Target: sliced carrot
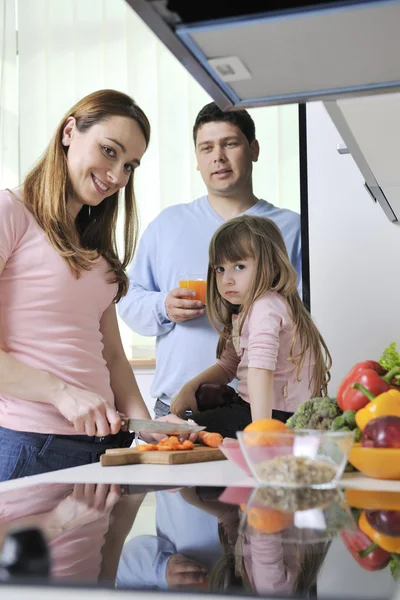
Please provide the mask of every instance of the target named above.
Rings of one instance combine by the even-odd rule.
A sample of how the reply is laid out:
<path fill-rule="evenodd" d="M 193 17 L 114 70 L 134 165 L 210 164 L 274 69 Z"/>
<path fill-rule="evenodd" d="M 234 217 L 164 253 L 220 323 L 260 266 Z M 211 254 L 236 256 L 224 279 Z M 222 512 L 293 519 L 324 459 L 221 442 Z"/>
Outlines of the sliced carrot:
<path fill-rule="evenodd" d="M 137 450 L 141 452 L 152 451 L 158 451 L 159 449 L 157 445 L 153 444 L 141 444 L 137 446 Z"/>
<path fill-rule="evenodd" d="M 191 450 L 194 448 L 194 444 L 190 440 L 186 440 L 182 442 L 177 449 L 180 450 Z"/>
<path fill-rule="evenodd" d="M 198 438 L 197 436 L 198 441 L 205 445 L 215 448 L 217 448 L 222 444 L 223 440 L 222 434 L 203 431 L 202 431 L 198 433 Z"/>

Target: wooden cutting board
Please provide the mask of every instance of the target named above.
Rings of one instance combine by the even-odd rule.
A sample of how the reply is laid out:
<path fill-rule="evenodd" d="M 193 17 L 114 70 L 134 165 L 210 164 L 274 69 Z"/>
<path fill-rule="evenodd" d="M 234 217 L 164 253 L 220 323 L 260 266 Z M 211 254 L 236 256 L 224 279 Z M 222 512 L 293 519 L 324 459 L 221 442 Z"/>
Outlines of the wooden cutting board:
<path fill-rule="evenodd" d="M 201 445 L 195 445 L 194 450 L 180 451 L 151 451 L 141 452 L 134 448 L 109 449 L 101 456 L 100 461 L 102 466 L 110 466 L 134 464 L 185 464 L 221 460 L 227 459 L 219 449 Z"/>

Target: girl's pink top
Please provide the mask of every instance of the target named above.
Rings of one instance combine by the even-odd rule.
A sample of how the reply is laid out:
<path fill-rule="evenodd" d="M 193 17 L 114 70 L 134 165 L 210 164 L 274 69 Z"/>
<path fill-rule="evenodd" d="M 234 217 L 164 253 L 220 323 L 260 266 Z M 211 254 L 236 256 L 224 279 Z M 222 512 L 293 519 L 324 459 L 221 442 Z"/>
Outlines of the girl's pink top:
<path fill-rule="evenodd" d="M 233 330 L 232 341 L 228 341 L 226 347 L 217 363 L 228 373 L 232 381 L 236 376 L 238 380 L 237 392 L 245 401 L 250 402 L 247 381 L 249 368 L 265 369 L 274 371 L 274 409 L 290 412 L 294 412 L 300 403 L 310 398 L 310 383 L 314 362 L 310 360 L 310 353 L 307 352 L 303 367 L 298 378 L 297 369 L 289 359 L 290 355 L 290 349 L 294 335 L 294 324 L 289 312 L 289 308 L 284 298 L 276 292 L 269 292 L 254 302 L 243 325 L 242 333 L 239 338 L 240 315 L 233 315 Z M 294 349 L 294 356 L 299 352 L 299 344 L 297 340 Z"/>
<path fill-rule="evenodd" d="M 110 376 L 103 354 L 103 342 L 99 324 L 102 315 L 112 302 L 116 292 L 116 284 L 107 283 L 110 276 L 108 263 L 102 258 L 95 260 L 91 271 L 84 271 L 78 279 L 74 276 L 65 260 L 60 256 L 49 242 L 43 230 L 23 203 L 8 191 L 0 191 L 0 258 L 6 263 L 0 277 L 0 328 L 5 346 L 9 354 L 25 364 L 52 374 L 66 383 L 100 394 L 113 406 L 114 398 L 110 383 Z M 52 404 L 24 400 L 0 392 L 0 426 L 14 430 L 69 435 L 74 434 L 74 429 Z"/>

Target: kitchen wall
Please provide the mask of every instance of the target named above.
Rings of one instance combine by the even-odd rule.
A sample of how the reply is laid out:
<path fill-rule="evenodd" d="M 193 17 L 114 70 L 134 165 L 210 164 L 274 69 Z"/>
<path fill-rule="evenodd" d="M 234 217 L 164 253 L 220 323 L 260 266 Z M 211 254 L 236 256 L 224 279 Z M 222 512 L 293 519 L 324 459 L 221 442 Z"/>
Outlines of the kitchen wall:
<path fill-rule="evenodd" d="M 366 359 L 378 359 L 386 346 L 393 341 L 400 343 L 400 330 L 397 265 L 400 254 L 400 227 L 389 222 L 382 210 L 372 199 L 363 187 L 364 181 L 350 154 L 340 156 L 336 147 L 342 141 L 322 103 L 310 103 L 307 107 L 307 123 L 309 206 L 311 312 L 330 349 L 333 360 L 331 394 L 336 393 L 337 385 L 354 363 Z"/>

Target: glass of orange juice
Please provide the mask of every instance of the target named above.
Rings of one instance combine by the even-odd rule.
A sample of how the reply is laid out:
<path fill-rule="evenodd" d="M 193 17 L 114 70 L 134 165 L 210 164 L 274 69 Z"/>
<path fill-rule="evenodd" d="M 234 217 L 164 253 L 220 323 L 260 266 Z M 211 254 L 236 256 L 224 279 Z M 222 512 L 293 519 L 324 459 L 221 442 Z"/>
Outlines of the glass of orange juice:
<path fill-rule="evenodd" d="M 187 288 L 192 290 L 196 292 L 196 296 L 187 296 L 184 298 L 201 301 L 205 306 L 206 302 L 206 277 L 202 274 L 187 274 L 182 277 L 179 281 L 179 287 L 183 288 Z"/>

